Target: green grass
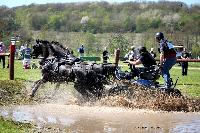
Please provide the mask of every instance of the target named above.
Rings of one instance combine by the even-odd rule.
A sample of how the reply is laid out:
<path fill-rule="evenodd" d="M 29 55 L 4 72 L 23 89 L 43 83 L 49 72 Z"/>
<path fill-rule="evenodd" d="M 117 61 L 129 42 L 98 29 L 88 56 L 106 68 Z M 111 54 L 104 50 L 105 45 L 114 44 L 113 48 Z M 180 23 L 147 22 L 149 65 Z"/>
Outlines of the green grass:
<path fill-rule="evenodd" d="M 189 62 L 189 67 L 196 67 L 200 68 L 200 62 Z"/>
<path fill-rule="evenodd" d="M 15 122 L 8 120 L 6 120 L 0 117 L 0 132 L 3 133 L 23 133 L 28 132 L 32 129 L 31 128 L 30 124 L 24 124 Z"/>
<path fill-rule="evenodd" d="M 40 69 L 23 69 L 22 64 L 22 60 L 15 60 L 14 69 L 14 79 L 17 80 L 22 80 L 35 81 L 41 77 Z M 9 70 L 8 68 L 4 69 L 3 70 L 1 65 L 0 64 L 1 69 L 0 67 L 0 80 L 8 80 L 9 78 Z M 31 60 L 37 62 L 39 61 L 37 60 Z M 6 65 L 7 67 L 7 63 L 6 61 Z"/>
<path fill-rule="evenodd" d="M 172 77 L 174 81 L 174 83 L 178 76 L 179 78 L 177 85 L 177 88 L 181 90 L 182 92 L 183 93 L 184 93 L 192 97 L 200 97 L 200 85 L 199 81 L 200 73 L 200 69 L 194 69 L 197 67 L 193 67 L 189 66 L 188 73 L 188 75 L 186 76 L 182 76 L 182 72 L 181 67 L 178 68 L 176 67 L 171 70 L 171 77 Z"/>

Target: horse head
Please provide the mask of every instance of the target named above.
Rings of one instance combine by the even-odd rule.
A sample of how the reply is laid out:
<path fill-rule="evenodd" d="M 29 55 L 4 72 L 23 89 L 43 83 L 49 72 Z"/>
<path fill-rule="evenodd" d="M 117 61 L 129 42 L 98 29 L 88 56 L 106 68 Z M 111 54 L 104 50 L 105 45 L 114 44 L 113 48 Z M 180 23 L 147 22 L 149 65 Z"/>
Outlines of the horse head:
<path fill-rule="evenodd" d="M 32 56 L 35 58 L 39 58 L 37 57 L 43 54 L 43 53 L 41 45 L 40 40 L 36 40 L 36 44 L 33 45 L 33 47 Z"/>
<path fill-rule="evenodd" d="M 48 44 L 49 42 L 45 40 L 41 40 L 37 39 L 36 42 L 37 43 L 33 45 L 33 49 L 32 56 L 36 58 L 39 58 L 37 57 L 41 56 L 46 59 L 49 55 L 48 46 Z"/>

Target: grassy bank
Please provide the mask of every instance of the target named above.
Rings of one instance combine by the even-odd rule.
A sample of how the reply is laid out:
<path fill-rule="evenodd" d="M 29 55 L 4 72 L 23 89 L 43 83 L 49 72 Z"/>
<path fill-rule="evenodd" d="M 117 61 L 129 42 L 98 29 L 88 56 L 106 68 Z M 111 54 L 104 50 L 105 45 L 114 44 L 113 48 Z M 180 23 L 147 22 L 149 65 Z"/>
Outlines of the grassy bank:
<path fill-rule="evenodd" d="M 14 122 L 10 120 L 6 120 L 0 117 L 0 132 L 3 133 L 23 133 L 32 132 L 31 130 L 33 129 L 30 127 L 33 127 L 29 124 L 24 124 L 16 122 Z"/>

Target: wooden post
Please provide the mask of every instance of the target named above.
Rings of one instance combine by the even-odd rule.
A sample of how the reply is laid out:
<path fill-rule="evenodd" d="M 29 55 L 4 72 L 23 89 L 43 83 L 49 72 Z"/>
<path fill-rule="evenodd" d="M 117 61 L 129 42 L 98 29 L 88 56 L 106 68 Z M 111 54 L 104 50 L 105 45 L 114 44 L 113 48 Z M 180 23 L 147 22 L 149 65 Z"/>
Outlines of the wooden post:
<path fill-rule="evenodd" d="M 9 78 L 10 80 L 14 80 L 14 64 L 15 50 L 15 38 L 11 38 L 10 49 L 10 55 L 9 68 Z"/>
<path fill-rule="evenodd" d="M 120 50 L 119 47 L 116 51 L 115 49 L 115 65 L 118 66 L 120 55 Z"/>

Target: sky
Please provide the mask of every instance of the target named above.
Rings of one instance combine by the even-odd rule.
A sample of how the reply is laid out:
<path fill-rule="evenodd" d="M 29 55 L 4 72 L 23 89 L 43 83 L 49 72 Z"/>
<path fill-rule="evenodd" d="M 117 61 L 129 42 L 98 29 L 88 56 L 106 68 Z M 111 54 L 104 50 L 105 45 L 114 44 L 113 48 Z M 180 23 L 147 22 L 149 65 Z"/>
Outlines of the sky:
<path fill-rule="evenodd" d="M 38 4 L 54 3 L 64 3 L 79 2 L 98 1 L 98 2 L 102 1 L 106 1 L 111 3 L 116 2 L 122 2 L 137 1 L 145 1 L 143 0 L 0 0 L 0 6 L 4 5 L 11 8 L 12 7 L 20 6 L 25 5 L 29 5 L 33 3 Z M 200 4 L 200 0 L 167 0 L 170 1 L 180 1 L 186 3 L 187 5 L 196 4 Z M 157 0 L 150 0 L 152 1 L 159 1 Z M 148 1 L 149 1 L 149 0 L 145 0 Z"/>

